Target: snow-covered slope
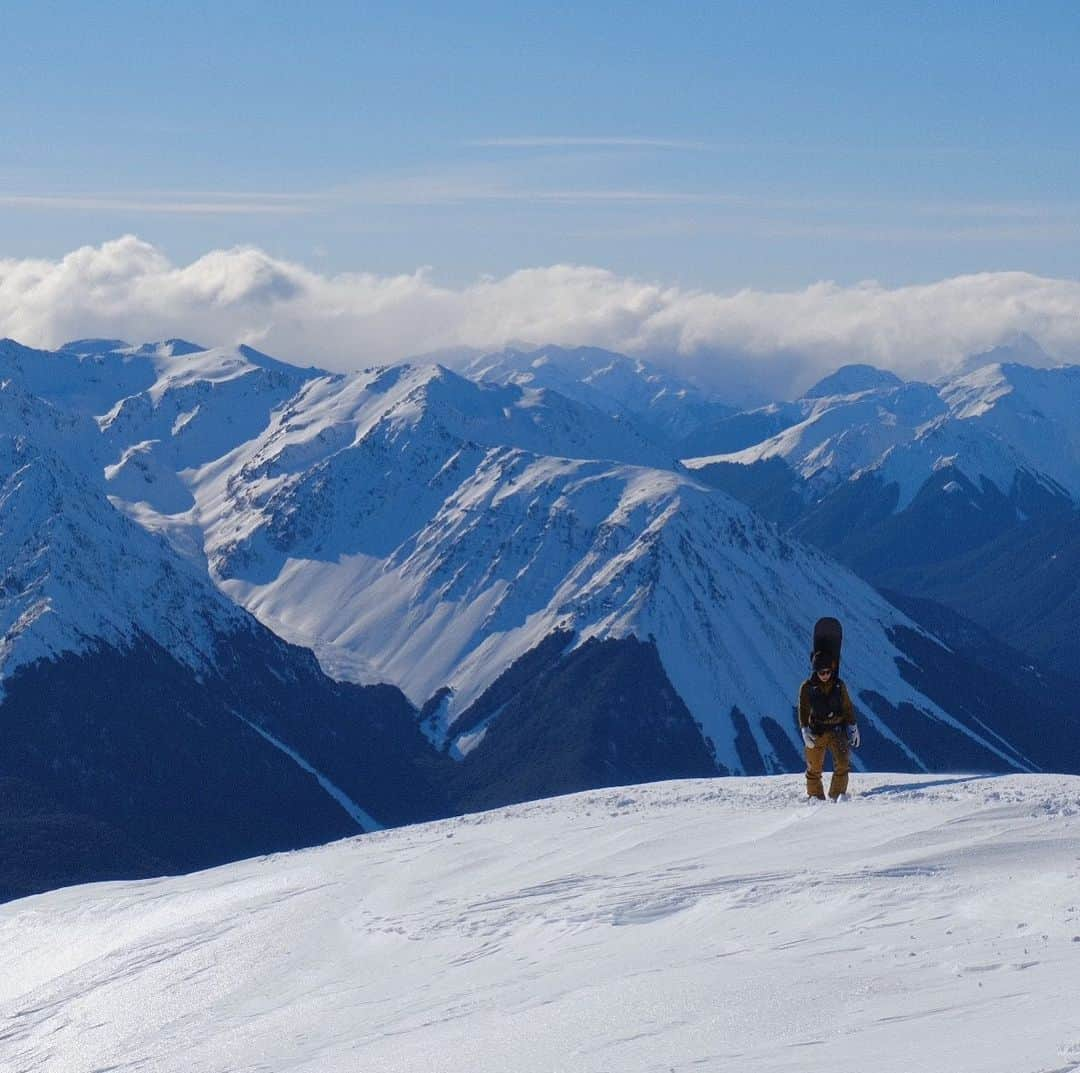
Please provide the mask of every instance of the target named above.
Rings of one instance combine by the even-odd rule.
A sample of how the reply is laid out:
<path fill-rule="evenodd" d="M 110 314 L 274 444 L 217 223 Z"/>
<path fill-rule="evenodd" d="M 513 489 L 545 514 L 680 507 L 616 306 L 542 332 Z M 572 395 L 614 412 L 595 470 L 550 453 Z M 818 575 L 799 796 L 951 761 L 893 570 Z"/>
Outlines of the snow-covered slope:
<path fill-rule="evenodd" d="M 804 393 L 804 399 L 811 399 L 841 396 L 847 396 L 872 390 L 886 390 L 900 386 L 904 382 L 892 372 L 864 364 L 848 364 L 820 380 Z"/>
<path fill-rule="evenodd" d="M 809 619 L 819 607 L 843 607 L 852 640 L 849 659 L 868 687 L 892 698 L 919 699 L 900 680 L 885 630 L 903 618 L 853 576 L 811 552 L 786 543 L 748 510 L 673 473 L 594 462 L 551 459 L 511 449 L 492 449 L 439 493 L 446 497 L 379 549 L 359 526 L 355 543 L 346 555 L 328 556 L 286 546 L 279 573 L 269 578 L 247 555 L 248 544 L 229 546 L 230 559 L 210 558 L 226 570 L 239 558 L 258 580 L 226 579 L 223 586 L 274 629 L 314 648 L 329 666 L 361 657 L 375 676 L 397 683 L 419 704 L 445 684 L 455 691 L 445 716 L 460 714 L 499 673 L 556 629 L 572 629 L 578 638 L 634 635 L 654 639 L 672 683 L 717 746 L 721 761 L 738 770 L 730 714 L 732 706 L 788 724 L 792 689 L 805 668 Z M 761 750 L 774 752 L 759 729 Z M 398 464 L 405 471 L 411 459 L 404 453 Z"/>
<path fill-rule="evenodd" d="M 211 664 L 218 639 L 243 627 L 247 617 L 212 587 L 203 571 L 177 558 L 172 548 L 116 511 L 105 498 L 100 466 L 105 456 L 94 422 L 61 411 L 21 390 L 12 379 L 0 383 L 0 596 L 0 683 L 20 666 L 64 652 L 83 652 L 95 644 L 128 646 L 141 637 L 150 637 L 180 660 L 196 667 Z"/>
<path fill-rule="evenodd" d="M 10 339 L 1 339 L 0 344 L 0 379 L 13 379 L 25 390 L 46 401 L 88 415 L 102 413 L 123 396 L 147 389 L 158 377 L 148 348 L 135 348 L 117 341 L 81 341 L 55 352 L 30 349 Z M 170 349 L 169 344 L 160 344 L 161 348 Z"/>
<path fill-rule="evenodd" d="M 790 770 L 800 763 L 791 702 L 806 668 L 811 622 L 821 614 L 839 614 L 848 628 L 844 668 L 860 706 L 864 739 L 858 766 L 1035 770 L 1059 763 L 1078 770 L 1074 735 L 1050 704 L 1015 726 L 1013 702 L 869 587 L 821 554 L 786 539 L 753 512 L 674 467 L 668 452 L 623 417 L 541 387 L 472 381 L 437 365 L 375 368 L 344 377 L 288 366 L 244 347 L 206 350 L 178 342 L 135 347 L 86 340 L 51 356 L 5 343 L 0 352 L 0 667 L 5 735 L 0 784 L 21 779 L 19 825 L 0 830 L 0 891 L 29 890 L 82 877 L 147 871 L 198 866 L 266 849 L 297 846 L 357 828 L 445 815 L 479 800 L 505 802 L 564 789 L 712 771 L 748 773 Z M 122 850 L 102 869 L 88 852 L 63 868 L 12 876 L 43 799 L 53 810 L 55 845 L 72 848 L 70 817 Z M 984 394 L 970 397 L 959 382 L 951 404 L 974 416 L 981 397 L 993 413 L 1005 395 L 980 379 Z M 280 638 L 313 647 L 336 683 Z"/>
<path fill-rule="evenodd" d="M 1080 1070 L 1080 909 L 1076 896 L 1080 851 L 1080 778 L 874 776 L 856 779 L 856 800 L 841 806 L 797 806 L 798 777 L 672 783 L 590 793 L 348 840 L 314 850 L 245 862 L 188 877 L 71 889 L 1 906 L 0 1065 L 10 1070 L 72 1073 L 131 1067 L 149 1073 L 353 1073 L 357 1072 L 659 1073 L 737 1068 L 762 1072 L 813 1069 L 1003 1073 Z"/>
<path fill-rule="evenodd" d="M 734 708 L 748 717 L 754 749 L 773 770 L 784 767 L 774 735 L 792 740 L 791 696 L 804 671 L 810 622 L 826 610 L 842 613 L 850 631 L 849 664 L 858 669 L 860 687 L 948 722 L 945 711 L 903 681 L 889 630 L 910 623 L 867 586 L 820 555 L 788 543 L 745 507 L 674 472 L 535 452 L 544 443 L 565 454 L 607 451 L 612 440 L 589 426 L 561 420 L 560 411 L 515 388 L 482 388 L 443 371 L 394 368 L 352 378 L 315 381 L 273 419 L 264 435 L 188 476 L 197 504 L 186 516 L 202 528 L 211 569 L 224 589 L 282 637 L 314 649 L 329 672 L 340 676 L 394 682 L 420 705 L 445 685 L 453 694 L 442 710 L 438 741 L 454 736 L 453 722 L 504 670 L 556 630 L 570 630 L 577 645 L 592 637 L 636 636 L 656 643 L 664 670 L 728 770 L 744 770 L 737 739 L 743 730 Z M 1017 758 L 982 735 L 976 734 L 1006 764 Z M 882 721 L 880 735 L 896 744 L 896 734 Z"/>
<path fill-rule="evenodd" d="M 1006 492 L 1017 471 L 1026 470 L 1053 490 L 1062 491 L 1080 503 L 1080 365 L 1037 370 L 1022 365 L 989 365 L 941 384 L 938 391 L 948 406 L 951 422 L 925 437 L 924 453 L 937 459 L 955 457 L 955 465 L 975 480 L 985 476 Z"/>
<path fill-rule="evenodd" d="M 173 471 L 179 449 L 174 442 L 188 435 L 188 424 L 177 424 L 186 403 L 156 384 L 145 401 L 125 399 L 124 408 L 144 415 L 142 423 L 127 432 L 135 447 L 123 447 L 120 412 L 102 423 L 122 456 L 107 472 L 116 497 L 143 522 L 174 532 L 193 523 L 205 530 L 207 550 L 214 570 L 231 591 L 276 580 L 287 557 L 332 567 L 360 554 L 381 560 L 418 532 L 488 455 L 507 451 L 546 452 L 565 458 L 608 459 L 664 465 L 672 459 L 629 426 L 549 391 L 512 386 L 480 385 L 441 368 L 400 366 L 371 370 L 348 377 L 322 377 L 307 381 L 296 395 L 270 413 L 264 405 L 243 410 L 264 422 L 259 434 L 206 463 Z M 325 615 L 349 619 L 348 592 L 339 590 L 337 603 L 316 596 L 298 601 L 292 617 L 299 622 L 319 607 Z M 191 490 L 187 502 L 171 493 L 177 480 Z M 323 630 L 317 621 L 303 640 L 317 643 Z M 367 604 L 374 595 L 358 592 L 356 580 L 349 590 Z"/>
<path fill-rule="evenodd" d="M 214 461 L 264 430 L 272 414 L 311 380 L 329 375 L 315 369 L 302 369 L 277 361 L 246 346 L 193 351 L 153 350 L 155 377 L 145 389 L 125 396 L 96 418 L 114 457 L 106 473 L 114 496 L 130 502 L 146 502 L 170 515 L 191 502 L 177 486 L 175 473 Z"/>

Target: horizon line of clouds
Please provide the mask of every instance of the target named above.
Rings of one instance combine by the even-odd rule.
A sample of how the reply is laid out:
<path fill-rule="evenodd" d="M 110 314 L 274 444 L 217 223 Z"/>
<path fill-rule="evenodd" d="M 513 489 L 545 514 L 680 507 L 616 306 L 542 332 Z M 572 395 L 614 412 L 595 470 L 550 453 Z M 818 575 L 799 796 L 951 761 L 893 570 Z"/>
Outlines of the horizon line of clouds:
<path fill-rule="evenodd" d="M 209 346 L 248 343 L 287 359 L 341 371 L 455 349 L 494 350 L 507 345 L 595 346 L 642 356 L 710 384 L 748 384 L 780 398 L 847 362 L 869 362 L 909 378 L 929 379 L 947 372 L 969 356 L 1024 337 L 1034 339 L 1056 361 L 1080 359 L 1080 280 L 1046 278 L 1023 272 L 980 273 L 890 289 L 873 280 L 847 286 L 821 280 L 799 290 L 712 292 L 623 276 L 599 267 L 560 264 L 526 268 L 454 288 L 437 284 L 428 268 L 397 276 L 355 271 L 328 275 L 253 247 L 212 250 L 186 265 L 175 265 L 160 248 L 128 234 L 98 246 L 84 246 L 59 259 L 0 259 L 0 334 L 34 347 L 53 348 L 72 338 L 99 336 L 141 341 L 184 336 Z"/>

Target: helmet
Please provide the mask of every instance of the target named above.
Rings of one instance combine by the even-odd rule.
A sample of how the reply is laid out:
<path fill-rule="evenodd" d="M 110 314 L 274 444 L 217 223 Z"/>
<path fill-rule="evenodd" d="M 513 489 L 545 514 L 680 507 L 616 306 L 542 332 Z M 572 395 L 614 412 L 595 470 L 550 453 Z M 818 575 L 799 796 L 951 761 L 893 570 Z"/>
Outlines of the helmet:
<path fill-rule="evenodd" d="M 830 654 L 824 651 L 819 651 L 813 654 L 812 663 L 812 667 L 815 672 L 826 669 L 833 670 L 835 666 L 835 662 Z"/>

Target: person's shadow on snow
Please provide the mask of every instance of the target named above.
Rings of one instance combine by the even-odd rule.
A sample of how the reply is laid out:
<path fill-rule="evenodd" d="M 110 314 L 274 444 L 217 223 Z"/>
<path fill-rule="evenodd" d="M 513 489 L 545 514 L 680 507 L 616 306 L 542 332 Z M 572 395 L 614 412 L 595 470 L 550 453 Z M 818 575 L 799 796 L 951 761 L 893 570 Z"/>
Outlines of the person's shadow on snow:
<path fill-rule="evenodd" d="M 860 797 L 878 796 L 902 792 L 915 791 L 937 787 L 995 778 L 1000 776 L 986 774 L 984 775 L 970 775 L 941 779 L 930 782 L 922 782 L 873 787 L 860 793 Z"/>

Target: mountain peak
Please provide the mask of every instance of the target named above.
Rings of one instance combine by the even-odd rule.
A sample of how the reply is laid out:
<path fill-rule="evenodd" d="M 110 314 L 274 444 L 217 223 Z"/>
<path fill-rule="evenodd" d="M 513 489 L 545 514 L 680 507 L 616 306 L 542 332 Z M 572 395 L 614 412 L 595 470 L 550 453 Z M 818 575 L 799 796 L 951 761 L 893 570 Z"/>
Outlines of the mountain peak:
<path fill-rule="evenodd" d="M 986 366 L 995 365 L 1017 364 L 1039 368 L 1046 368 L 1056 364 L 1055 359 L 1047 353 L 1036 339 L 1026 332 L 1021 332 L 1006 341 L 987 350 L 968 355 L 952 375 L 963 375 Z"/>
<path fill-rule="evenodd" d="M 84 338 L 69 341 L 62 344 L 59 349 L 64 352 L 73 353 L 81 356 L 100 355 L 130 349 L 131 345 L 126 340 L 111 338 Z"/>
<path fill-rule="evenodd" d="M 146 343 L 136 349 L 135 353 L 141 355 L 167 357 L 181 357 L 203 352 L 208 348 L 201 345 L 177 338 Z"/>
<path fill-rule="evenodd" d="M 179 338 L 175 338 L 146 342 L 136 346 L 123 339 L 111 338 L 82 338 L 63 343 L 59 350 L 82 357 L 101 357 L 112 354 L 131 355 L 142 357 L 180 357 L 205 351 L 207 347 Z"/>
<path fill-rule="evenodd" d="M 850 395 L 865 391 L 900 386 L 905 382 L 892 372 L 880 369 L 868 364 L 849 364 L 841 367 L 819 381 L 804 393 L 804 398 L 817 398 Z"/>

